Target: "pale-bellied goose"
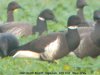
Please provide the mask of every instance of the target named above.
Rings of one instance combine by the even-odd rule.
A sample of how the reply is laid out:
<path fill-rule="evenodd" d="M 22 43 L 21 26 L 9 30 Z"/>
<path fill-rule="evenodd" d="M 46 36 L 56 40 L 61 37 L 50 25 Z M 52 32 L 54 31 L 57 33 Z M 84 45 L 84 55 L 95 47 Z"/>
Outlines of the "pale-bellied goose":
<path fill-rule="evenodd" d="M 10 52 L 11 51 L 17 48 L 19 45 L 17 38 L 13 35 L 9 33 L 0 33 L 0 56 L 3 57 L 7 56 Z"/>
<path fill-rule="evenodd" d="M 22 8 L 17 2 L 13 1 L 8 4 L 7 13 L 7 22 L 13 22 L 14 20 L 14 15 L 13 14 L 14 10 L 19 9 L 17 8 Z"/>
<path fill-rule="evenodd" d="M 80 42 L 80 44 L 78 48 L 74 51 L 75 55 L 76 55 L 81 58 L 88 56 L 94 57 L 98 57 L 96 56 L 100 55 L 100 10 L 96 10 L 94 13 L 94 19 L 96 22 L 95 26 L 93 31 L 85 35 L 85 36 Z"/>
<path fill-rule="evenodd" d="M 0 27 L 0 31 L 1 33 L 5 32 L 9 32 L 15 35 L 16 36 L 20 36 L 20 37 L 24 36 L 28 37 L 26 36 L 31 35 L 36 32 L 39 32 L 39 34 L 42 34 L 43 32 L 48 30 L 47 27 L 47 22 L 45 21 L 50 20 L 56 21 L 55 17 L 52 11 L 53 10 L 47 9 L 46 9 L 42 11 L 39 15 L 37 19 L 37 25 L 35 26 L 31 26 L 33 25 L 29 23 L 17 22 L 12 22 L 4 24 L 1 26 Z"/>
<path fill-rule="evenodd" d="M 80 26 L 85 27 L 89 27 L 94 26 L 95 22 L 91 21 L 87 21 L 85 18 L 84 13 L 84 7 L 88 5 L 87 4 L 85 0 L 77 0 L 76 5 L 76 6 L 78 10 L 77 9 L 77 14 L 80 18 L 82 22 L 83 23 L 79 26 L 82 27 Z"/>
<path fill-rule="evenodd" d="M 46 60 L 51 61 L 57 59 L 58 59 L 65 56 L 66 55 L 71 51 L 75 50 L 78 46 L 80 42 L 80 37 L 78 33 L 77 28 L 80 23 L 80 18 L 78 16 L 72 15 L 74 16 L 70 16 L 68 20 L 68 33 L 67 31 L 65 32 L 56 32 L 43 36 L 39 37 L 39 38 L 28 43 L 22 46 L 21 46 L 14 51 L 12 51 L 12 53 L 10 55 L 16 54 L 12 57 L 30 57 L 41 58 L 42 60 Z M 28 51 L 29 55 L 27 53 Z"/>
<path fill-rule="evenodd" d="M 80 18 L 81 19 L 81 23 L 79 29 L 78 27 L 78 31 L 80 35 L 81 40 L 82 39 L 82 37 L 83 39 L 86 34 L 87 33 L 92 31 L 93 30 L 94 22 L 90 22 L 92 23 L 86 21 L 84 15 L 84 8 L 87 4 L 85 0 L 77 0 L 76 4 L 77 10 L 78 8 L 77 14 Z"/>

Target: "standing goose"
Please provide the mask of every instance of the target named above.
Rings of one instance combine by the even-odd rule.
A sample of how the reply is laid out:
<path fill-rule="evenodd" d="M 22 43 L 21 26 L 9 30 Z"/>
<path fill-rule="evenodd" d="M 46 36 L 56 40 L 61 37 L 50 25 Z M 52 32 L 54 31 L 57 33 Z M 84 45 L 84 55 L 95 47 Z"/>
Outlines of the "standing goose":
<path fill-rule="evenodd" d="M 19 45 L 17 38 L 13 35 L 9 33 L 0 33 L 0 56 L 3 57 L 7 56 L 10 52 L 11 51 L 17 48 Z"/>
<path fill-rule="evenodd" d="M 83 23 L 79 26 L 82 27 L 89 27 L 94 26 L 94 22 L 92 21 L 86 21 L 84 14 L 84 7 L 88 5 L 87 4 L 85 0 L 77 0 L 76 5 L 76 6 L 78 10 L 77 9 L 77 14 L 80 18 L 82 22 Z"/>
<path fill-rule="evenodd" d="M 100 55 L 100 10 L 96 10 L 94 13 L 94 19 L 96 22 L 95 26 L 93 31 L 88 34 L 86 34 L 84 38 L 80 41 L 80 44 L 78 48 L 74 51 L 75 55 L 76 55 L 81 58 L 88 56 L 94 57 L 98 57 L 96 56 Z"/>
<path fill-rule="evenodd" d="M 21 46 L 14 51 L 12 51 L 10 55 L 16 54 L 12 57 L 28 57 L 41 58 L 43 60 L 51 61 L 57 59 L 58 59 L 65 56 L 71 51 L 75 50 L 78 46 L 80 42 L 80 37 L 78 33 L 77 28 L 80 23 L 80 18 L 78 16 L 72 15 L 74 16 L 69 17 L 68 22 L 68 32 L 57 32 L 53 33 L 43 36 L 39 37 L 39 38 L 28 43 L 22 46 Z M 27 54 L 28 53 L 30 54 Z"/>
<path fill-rule="evenodd" d="M 13 1 L 8 4 L 7 13 L 7 22 L 13 22 L 14 21 L 14 17 L 13 14 L 14 10 L 19 9 L 17 8 L 21 8 L 21 7 L 17 2 Z"/>
<path fill-rule="evenodd" d="M 85 18 L 84 17 L 84 7 L 88 4 L 84 1 L 86 0 L 77 0 L 76 5 L 76 6 L 78 10 L 77 9 L 77 14 L 80 18 L 82 22 L 83 23 L 79 26 L 83 26 L 81 27 L 85 26 L 89 26 L 86 22 Z"/>
<path fill-rule="evenodd" d="M 53 13 L 50 9 L 46 9 L 44 10 L 40 13 L 40 14 L 37 19 L 37 25 L 36 26 L 32 26 L 32 24 L 19 22 L 12 22 L 4 24 L 1 26 L 0 27 L 0 31 L 1 33 L 8 32 L 12 33 L 13 34 L 18 37 L 18 36 L 21 37 L 25 36 L 28 37 L 26 36 L 31 35 L 36 32 L 40 32 L 38 33 L 41 34 L 45 31 L 47 31 L 47 22 L 45 21 L 50 20 L 56 21 L 55 17 Z"/>
<path fill-rule="evenodd" d="M 80 18 L 81 20 L 81 24 L 79 25 L 80 27 L 79 26 L 78 31 L 80 35 L 80 37 L 81 39 L 84 38 L 85 34 L 86 36 L 86 33 L 93 31 L 94 22 L 89 22 L 85 20 L 84 13 L 84 8 L 87 4 L 85 0 L 77 0 L 76 4 L 77 10 L 78 8 L 77 14 Z"/>
<path fill-rule="evenodd" d="M 22 8 L 17 2 L 13 1 L 9 3 L 7 9 L 7 22 L 13 22 L 14 21 L 14 17 L 13 14 L 14 10 L 19 9 L 17 8 Z M 0 24 L 1 26 L 3 22 L 0 22 Z"/>

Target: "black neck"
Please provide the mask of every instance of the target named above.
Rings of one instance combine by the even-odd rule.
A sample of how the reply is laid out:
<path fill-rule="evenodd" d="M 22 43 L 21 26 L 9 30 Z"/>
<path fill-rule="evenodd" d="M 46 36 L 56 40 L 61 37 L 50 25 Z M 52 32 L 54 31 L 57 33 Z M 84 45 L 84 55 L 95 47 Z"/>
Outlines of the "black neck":
<path fill-rule="evenodd" d="M 66 35 L 67 40 L 68 44 L 68 46 L 69 50 L 73 51 L 74 50 L 77 48 L 80 42 L 80 37 L 78 32 L 77 29 L 68 29 L 68 33 Z"/>
<path fill-rule="evenodd" d="M 100 47 L 100 22 L 97 22 L 95 25 L 94 31 L 91 33 L 91 38 L 96 46 Z"/>
<path fill-rule="evenodd" d="M 33 29 L 33 32 L 39 32 L 39 35 L 41 35 L 44 31 L 47 31 L 47 23 L 46 23 L 46 20 L 42 20 L 38 18 L 37 20 L 37 25 L 35 26 L 35 29 Z M 34 30 L 35 30 L 35 31 Z"/>
<path fill-rule="evenodd" d="M 8 9 L 7 14 L 7 22 L 11 22 L 14 21 L 13 11 L 9 11 Z"/>

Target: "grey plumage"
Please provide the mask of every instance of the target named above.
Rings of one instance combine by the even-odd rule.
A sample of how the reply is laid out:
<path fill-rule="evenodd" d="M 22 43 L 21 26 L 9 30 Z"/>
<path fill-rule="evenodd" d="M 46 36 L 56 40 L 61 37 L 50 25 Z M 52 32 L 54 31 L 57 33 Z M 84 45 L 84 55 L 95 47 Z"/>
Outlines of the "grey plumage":
<path fill-rule="evenodd" d="M 47 26 L 47 22 L 45 21 L 49 20 L 56 21 L 55 17 L 52 11 L 53 10 L 47 9 L 46 9 L 42 11 L 37 18 L 37 24 L 38 25 L 34 26 L 30 23 L 18 22 L 13 22 L 2 24 L 2 26 L 0 26 L 0 33 L 9 32 L 13 34 L 18 37 L 28 37 L 26 36 L 31 35 L 37 32 L 39 32 L 40 36 L 44 31 L 48 31 Z"/>
<path fill-rule="evenodd" d="M 94 16 L 93 17 L 96 22 L 95 26 L 91 32 L 87 33 L 85 33 L 85 34 L 81 41 L 80 40 L 80 45 L 78 47 L 74 52 L 78 57 L 82 58 L 87 56 L 96 57 L 99 55 L 100 55 L 100 10 L 96 10 L 94 13 Z"/>

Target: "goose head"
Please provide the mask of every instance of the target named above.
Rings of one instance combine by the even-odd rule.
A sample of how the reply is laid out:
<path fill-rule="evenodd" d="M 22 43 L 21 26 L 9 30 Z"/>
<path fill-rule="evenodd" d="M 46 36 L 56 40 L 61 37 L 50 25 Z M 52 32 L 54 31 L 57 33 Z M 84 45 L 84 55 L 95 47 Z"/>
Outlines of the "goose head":
<path fill-rule="evenodd" d="M 57 22 L 57 21 L 54 14 L 53 14 L 52 10 L 48 9 L 46 9 L 42 11 L 39 16 L 39 19 L 44 20 L 51 20 Z"/>
<path fill-rule="evenodd" d="M 87 6 L 87 2 L 86 4 L 85 0 L 77 0 L 76 5 L 77 8 L 84 8 L 82 7 Z"/>
<path fill-rule="evenodd" d="M 17 2 L 13 1 L 8 4 L 8 8 L 6 8 L 10 11 L 12 11 L 19 8 L 22 8 Z"/>
<path fill-rule="evenodd" d="M 94 14 L 93 17 L 94 21 L 99 21 L 100 24 L 100 10 L 96 10 L 95 12 L 94 10 Z"/>
<path fill-rule="evenodd" d="M 69 27 L 78 27 L 81 23 L 81 18 L 80 20 L 79 16 L 75 15 L 71 15 L 73 16 L 70 16 L 67 23 L 69 29 Z"/>

